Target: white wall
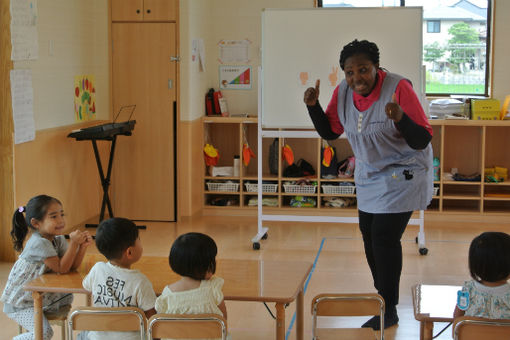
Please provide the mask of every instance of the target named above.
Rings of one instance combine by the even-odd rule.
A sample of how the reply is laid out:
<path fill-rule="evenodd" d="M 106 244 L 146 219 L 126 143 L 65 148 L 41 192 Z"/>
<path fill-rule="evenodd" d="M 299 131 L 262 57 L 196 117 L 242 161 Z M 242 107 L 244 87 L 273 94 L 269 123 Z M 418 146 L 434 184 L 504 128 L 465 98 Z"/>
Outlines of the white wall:
<path fill-rule="evenodd" d="M 181 61 L 180 65 L 181 77 L 181 120 L 194 120 L 204 115 L 204 100 L 205 94 L 209 88 L 219 89 L 218 78 L 219 56 L 217 43 L 222 40 L 236 40 L 247 39 L 251 41 L 250 52 L 250 62 L 244 64 L 252 67 L 252 90 L 221 90 L 227 100 L 230 113 L 248 113 L 252 115 L 257 115 L 257 68 L 260 64 L 261 28 L 261 13 L 263 8 L 312 8 L 315 0 L 180 0 L 180 27 Z M 204 38 L 207 60 L 205 73 L 199 72 L 198 63 L 191 63 L 191 41 L 195 38 Z"/>
<path fill-rule="evenodd" d="M 313 0 L 185 0 L 181 0 L 181 55 L 182 59 L 181 66 L 181 120 L 194 120 L 204 115 L 204 97 L 207 89 L 211 87 L 218 88 L 218 50 L 217 43 L 223 39 L 231 40 L 248 39 L 252 42 L 250 50 L 250 62 L 246 65 L 252 65 L 252 77 L 254 81 L 252 90 L 223 90 L 222 92 L 227 99 L 230 113 L 244 113 L 257 114 L 257 68 L 260 64 L 261 26 L 260 12 L 264 8 L 310 8 L 314 6 Z M 494 0 L 495 4 L 494 54 L 493 91 L 493 96 L 503 102 L 505 95 L 510 94 L 510 68 L 507 63 L 510 56 L 510 45 L 507 41 L 510 34 L 510 24 L 507 13 L 510 13 L 510 1 L 500 0 Z M 189 65 L 191 44 L 191 38 L 203 37 L 206 44 L 207 64 L 205 73 L 200 73 L 197 65 Z"/>
<path fill-rule="evenodd" d="M 192 62 L 191 57 L 191 45 L 193 39 L 202 39 L 206 43 L 212 40 L 212 30 L 213 20 L 210 18 L 213 5 L 213 1 L 207 0 L 185 0 L 180 2 L 180 54 L 181 58 L 180 65 L 180 119 L 183 121 L 191 121 L 204 114 L 204 100 L 205 94 L 209 88 L 208 73 L 210 73 L 209 65 L 206 65 L 205 72 L 200 69 L 198 61 Z M 212 53 L 210 49 L 206 47 L 206 56 Z"/>
<path fill-rule="evenodd" d="M 104 0 L 39 0 L 37 4 L 38 8 L 38 29 L 39 59 L 31 61 L 21 61 L 13 63 L 15 69 L 32 69 L 34 96 L 34 116 L 36 130 L 68 125 L 75 123 L 74 105 L 74 75 L 94 74 L 96 83 L 96 119 L 110 119 L 109 106 L 108 24 L 108 2 Z M 53 45 L 53 54 L 50 55 L 50 40 Z"/>

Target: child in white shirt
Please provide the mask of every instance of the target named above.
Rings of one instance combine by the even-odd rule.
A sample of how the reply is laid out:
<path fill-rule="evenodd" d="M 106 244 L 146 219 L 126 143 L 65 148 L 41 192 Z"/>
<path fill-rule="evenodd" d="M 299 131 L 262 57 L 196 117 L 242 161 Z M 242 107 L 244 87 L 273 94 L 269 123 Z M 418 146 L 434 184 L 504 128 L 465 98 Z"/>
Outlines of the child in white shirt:
<path fill-rule="evenodd" d="M 83 287 L 91 292 L 93 306 L 100 307 L 124 307 L 133 306 L 143 309 L 147 318 L 155 314 L 155 307 L 156 296 L 152 284 L 146 276 L 139 271 L 130 268 L 132 264 L 138 261 L 142 256 L 143 248 L 138 233 L 138 229 L 132 221 L 124 218 L 111 218 L 100 223 L 96 233 L 96 245 L 98 249 L 109 261 L 96 263 L 83 281 Z M 80 339 L 99 340 L 139 340 L 139 332 L 91 332 L 80 333 Z"/>
<path fill-rule="evenodd" d="M 213 239 L 207 235 L 201 233 L 191 232 L 179 236 L 172 245 L 169 257 L 170 266 L 174 272 L 182 276 L 180 280 L 165 287 L 161 295 L 157 298 L 155 308 L 158 313 L 183 314 L 197 314 L 208 313 L 217 314 L 227 319 L 227 313 L 222 290 L 224 279 L 213 276 L 216 269 L 216 261 L 217 247 Z"/>

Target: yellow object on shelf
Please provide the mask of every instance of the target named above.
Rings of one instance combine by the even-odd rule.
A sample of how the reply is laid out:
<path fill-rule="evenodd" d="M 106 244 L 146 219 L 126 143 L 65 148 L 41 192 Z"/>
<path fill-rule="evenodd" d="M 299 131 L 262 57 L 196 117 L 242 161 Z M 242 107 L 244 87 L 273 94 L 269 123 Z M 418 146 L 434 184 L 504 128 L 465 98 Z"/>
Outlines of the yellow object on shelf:
<path fill-rule="evenodd" d="M 495 174 L 495 168 L 485 168 L 484 171 L 484 176 L 494 176 Z"/>
<path fill-rule="evenodd" d="M 507 168 L 495 166 L 495 174 L 498 175 L 499 178 L 501 178 L 506 181 L 508 177 L 508 170 Z"/>
<path fill-rule="evenodd" d="M 471 99 L 471 120 L 496 120 L 500 119 L 500 104 L 499 100 L 495 99 Z"/>

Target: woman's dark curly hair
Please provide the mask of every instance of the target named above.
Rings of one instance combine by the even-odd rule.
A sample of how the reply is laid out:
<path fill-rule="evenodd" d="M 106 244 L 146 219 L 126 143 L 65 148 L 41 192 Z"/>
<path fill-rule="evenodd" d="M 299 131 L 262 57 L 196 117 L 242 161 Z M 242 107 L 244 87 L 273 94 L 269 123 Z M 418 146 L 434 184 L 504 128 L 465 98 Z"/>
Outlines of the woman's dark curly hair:
<path fill-rule="evenodd" d="M 379 64 L 379 49 L 375 43 L 364 40 L 359 41 L 356 39 L 344 46 L 340 54 L 340 59 L 339 61 L 341 69 L 344 70 L 344 67 L 346 59 L 354 55 L 361 54 L 365 55 L 375 64 Z"/>

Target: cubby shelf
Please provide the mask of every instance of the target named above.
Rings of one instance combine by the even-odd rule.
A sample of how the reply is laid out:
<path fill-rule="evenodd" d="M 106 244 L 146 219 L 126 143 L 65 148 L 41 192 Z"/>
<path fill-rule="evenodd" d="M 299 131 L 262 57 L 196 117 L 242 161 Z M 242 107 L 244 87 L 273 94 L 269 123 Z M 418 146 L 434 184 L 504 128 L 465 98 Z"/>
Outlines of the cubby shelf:
<path fill-rule="evenodd" d="M 430 120 L 434 134 L 432 142 L 434 156 L 440 159 L 440 179 L 433 182 L 438 189 L 433 198 L 428 210 L 440 212 L 510 213 L 510 182 L 493 183 L 446 180 L 444 175 L 454 167 L 460 175 L 483 174 L 484 168 L 496 166 L 510 168 L 510 121 L 484 121 Z M 323 143 L 321 139 L 299 138 L 278 138 L 278 174 L 271 174 L 269 168 L 269 148 L 273 142 L 273 138 L 263 138 L 263 174 L 262 178 L 264 182 L 277 184 L 277 192 L 263 192 L 263 198 L 275 198 L 278 206 L 263 208 L 273 211 L 309 212 L 314 210 L 356 212 L 356 205 L 342 208 L 324 206 L 324 199 L 335 197 L 353 199 L 357 194 L 327 194 L 322 191 L 321 185 L 332 185 L 342 182 L 356 183 L 353 178 L 343 178 L 325 179 L 321 178 L 321 148 Z M 204 143 L 210 143 L 218 149 L 220 154 L 219 166 L 233 166 L 234 155 L 242 155 L 243 143 L 247 143 L 257 155 L 257 118 L 204 117 L 202 122 Z M 257 193 L 246 191 L 246 182 L 253 183 L 257 181 L 257 158 L 252 158 L 247 167 L 240 163 L 239 176 L 231 177 L 214 177 L 209 175 L 208 169 L 204 166 L 203 186 L 204 208 L 225 208 L 209 204 L 210 199 L 223 195 L 236 199 L 237 203 L 230 207 L 256 209 L 256 206 L 248 206 L 248 199 L 256 197 Z M 290 181 L 298 181 L 306 178 L 283 177 L 283 170 L 287 165 L 282 159 L 281 148 L 285 143 L 292 147 L 295 160 L 304 159 L 314 167 L 317 174 L 305 179 L 317 186 L 315 193 L 289 193 L 284 190 L 284 183 Z M 239 192 L 208 192 L 206 182 L 219 180 L 235 182 L 239 184 Z M 335 148 L 338 162 L 352 155 L 352 150 L 347 140 L 341 138 L 329 143 Z M 314 207 L 296 208 L 288 206 L 292 196 L 301 196 L 314 199 L 316 203 Z"/>

